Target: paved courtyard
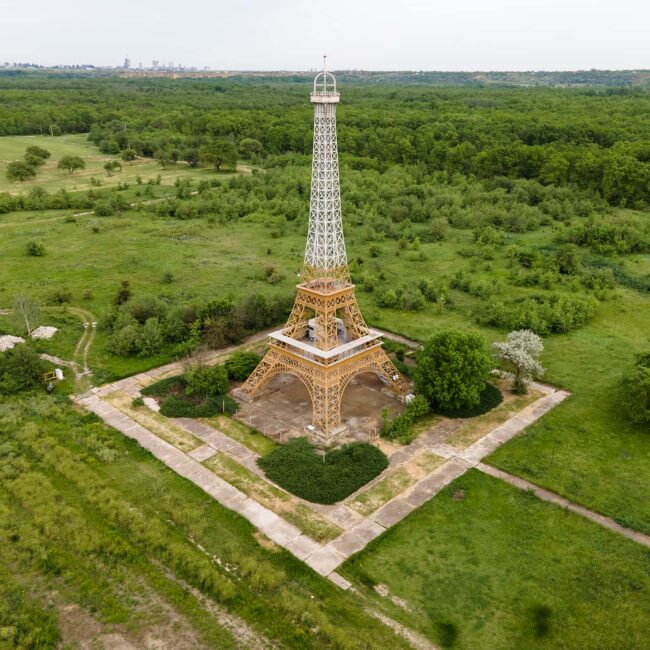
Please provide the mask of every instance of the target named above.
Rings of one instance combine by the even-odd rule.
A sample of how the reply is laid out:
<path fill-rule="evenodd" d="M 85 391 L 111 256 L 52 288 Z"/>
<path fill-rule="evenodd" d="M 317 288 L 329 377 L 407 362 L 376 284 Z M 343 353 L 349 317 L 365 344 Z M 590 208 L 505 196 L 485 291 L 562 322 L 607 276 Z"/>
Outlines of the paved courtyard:
<path fill-rule="evenodd" d="M 308 391 L 299 379 L 289 374 L 283 374 L 275 377 L 265 386 L 260 396 L 251 402 L 242 402 L 236 417 L 247 425 L 257 428 L 276 440 L 285 440 L 289 438 L 306 435 L 306 428 L 312 422 L 312 407 Z M 362 373 L 350 381 L 344 393 L 341 408 L 341 424 L 348 429 L 343 436 L 352 439 L 368 439 L 368 435 L 377 432 L 381 427 L 381 412 L 384 407 L 388 408 L 393 417 L 404 409 L 404 405 L 390 393 L 376 375 L 368 373 Z"/>

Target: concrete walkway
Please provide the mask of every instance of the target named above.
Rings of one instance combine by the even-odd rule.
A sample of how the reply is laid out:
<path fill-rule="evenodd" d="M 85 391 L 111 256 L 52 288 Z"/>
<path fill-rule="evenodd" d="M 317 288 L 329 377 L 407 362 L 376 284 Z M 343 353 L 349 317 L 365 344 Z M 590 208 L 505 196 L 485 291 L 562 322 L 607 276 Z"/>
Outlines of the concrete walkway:
<path fill-rule="evenodd" d="M 219 450 L 260 477 L 266 478 L 256 464 L 258 454 L 213 427 L 193 419 L 179 418 L 170 420 L 205 443 L 186 454 L 136 422 L 117 408 L 101 399 L 119 390 L 132 397 L 139 396 L 141 387 L 162 376 L 181 373 L 184 366 L 179 361 L 93 390 L 76 398 L 77 403 L 95 413 L 109 425 L 132 438 L 180 475 L 190 480 L 223 505 L 244 517 L 262 533 L 319 573 L 346 590 L 352 585 L 334 571 L 348 558 L 423 504 L 471 467 L 483 468 L 482 459 L 566 398 L 569 394 L 541 384 L 534 385 L 544 395 L 462 451 L 438 441 L 436 436 L 421 435 L 416 441 L 391 455 L 389 472 L 423 451 L 432 451 L 446 461 L 365 518 L 344 503 L 326 506 L 300 501 L 342 528 L 342 534 L 325 544 L 321 544 L 304 534 L 295 526 L 228 483 L 200 464 Z M 221 350 L 215 357 L 228 354 L 231 350 Z M 263 333 L 254 338 L 263 339 Z"/>
<path fill-rule="evenodd" d="M 529 491 L 540 499 L 554 504 L 578 514 L 606 528 L 638 543 L 650 548 L 650 536 L 622 526 L 612 519 L 589 509 L 574 503 L 555 493 L 540 487 L 526 480 L 485 464 L 479 462 L 475 467 L 484 473 L 504 481 L 522 490 Z"/>

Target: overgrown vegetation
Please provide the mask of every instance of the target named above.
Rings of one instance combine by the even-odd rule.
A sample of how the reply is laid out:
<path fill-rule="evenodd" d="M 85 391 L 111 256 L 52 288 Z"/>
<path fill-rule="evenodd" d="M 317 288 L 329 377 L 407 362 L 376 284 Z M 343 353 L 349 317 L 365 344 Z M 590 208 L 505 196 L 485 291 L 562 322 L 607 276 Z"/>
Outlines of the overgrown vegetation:
<path fill-rule="evenodd" d="M 319 451 L 305 438 L 299 438 L 288 441 L 257 461 L 259 465 L 270 479 L 290 492 L 309 501 L 325 504 L 333 504 L 345 498 L 382 472 L 389 465 L 386 456 L 375 446 L 365 443 L 352 443 L 330 451 Z"/>
<path fill-rule="evenodd" d="M 292 648 L 329 648 L 406 647 L 406 643 L 365 612 L 354 595 L 344 593 L 285 552 L 260 546 L 250 524 L 168 469 L 130 439 L 100 423 L 94 415 L 85 415 L 69 406 L 67 398 L 58 399 L 42 395 L 0 400 L 1 453 L 0 458 L 0 573 L 3 587 L 0 591 L 4 643 L 12 647 L 56 647 L 61 632 L 72 642 L 68 626 L 60 625 L 57 613 L 70 617 L 78 611 L 81 622 L 138 647 L 144 638 L 173 638 L 184 634 L 194 646 L 228 648 L 266 643 Z M 232 617 L 226 628 L 215 614 L 217 605 Z M 364 629 L 364 639 L 357 638 L 357 629 Z"/>
<path fill-rule="evenodd" d="M 189 367 L 183 375 L 166 378 L 141 389 L 142 395 L 160 398 L 160 413 L 165 416 L 170 417 L 205 418 L 214 416 L 222 413 L 233 414 L 237 411 L 239 405 L 227 394 L 228 388 L 228 380 L 225 368 L 219 365 L 211 366 L 194 365 Z"/>

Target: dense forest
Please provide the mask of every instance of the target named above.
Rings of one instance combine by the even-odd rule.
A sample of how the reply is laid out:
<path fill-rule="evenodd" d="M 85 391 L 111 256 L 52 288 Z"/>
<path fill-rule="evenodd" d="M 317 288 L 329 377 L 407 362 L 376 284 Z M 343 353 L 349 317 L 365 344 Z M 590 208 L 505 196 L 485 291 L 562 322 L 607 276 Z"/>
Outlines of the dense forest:
<path fill-rule="evenodd" d="M 649 91 L 641 87 L 590 87 L 581 89 L 436 87 L 422 83 L 394 87 L 361 82 L 347 83 L 339 113 L 339 144 L 343 161 L 356 170 L 384 171 L 393 165 L 416 165 L 425 173 L 443 172 L 452 178 L 456 174 L 479 179 L 505 178 L 533 180 L 541 184 L 578 188 L 613 205 L 641 208 L 650 202 L 650 121 L 637 118 L 647 113 Z M 309 80 L 193 79 L 133 79 L 29 75 L 0 78 L 0 135 L 90 132 L 90 138 L 104 153 L 117 154 L 129 148 L 144 157 L 157 157 L 163 161 L 197 163 L 201 148 L 224 139 L 258 157 L 292 154 L 295 162 L 306 162 L 311 148 L 311 107 L 305 100 L 309 90 Z"/>

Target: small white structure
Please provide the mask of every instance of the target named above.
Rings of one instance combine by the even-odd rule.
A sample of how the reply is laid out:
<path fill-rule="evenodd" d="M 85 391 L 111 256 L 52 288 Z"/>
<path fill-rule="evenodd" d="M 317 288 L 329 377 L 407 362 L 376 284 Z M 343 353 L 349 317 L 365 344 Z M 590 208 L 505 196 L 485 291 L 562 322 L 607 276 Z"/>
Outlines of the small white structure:
<path fill-rule="evenodd" d="M 51 339 L 58 330 L 58 328 L 51 326 L 40 326 L 31 332 L 31 338 L 37 340 L 44 340 Z"/>
<path fill-rule="evenodd" d="M 9 335 L 0 335 L 0 352 L 4 352 L 11 349 L 16 345 L 25 342 L 23 338 L 15 336 Z"/>

